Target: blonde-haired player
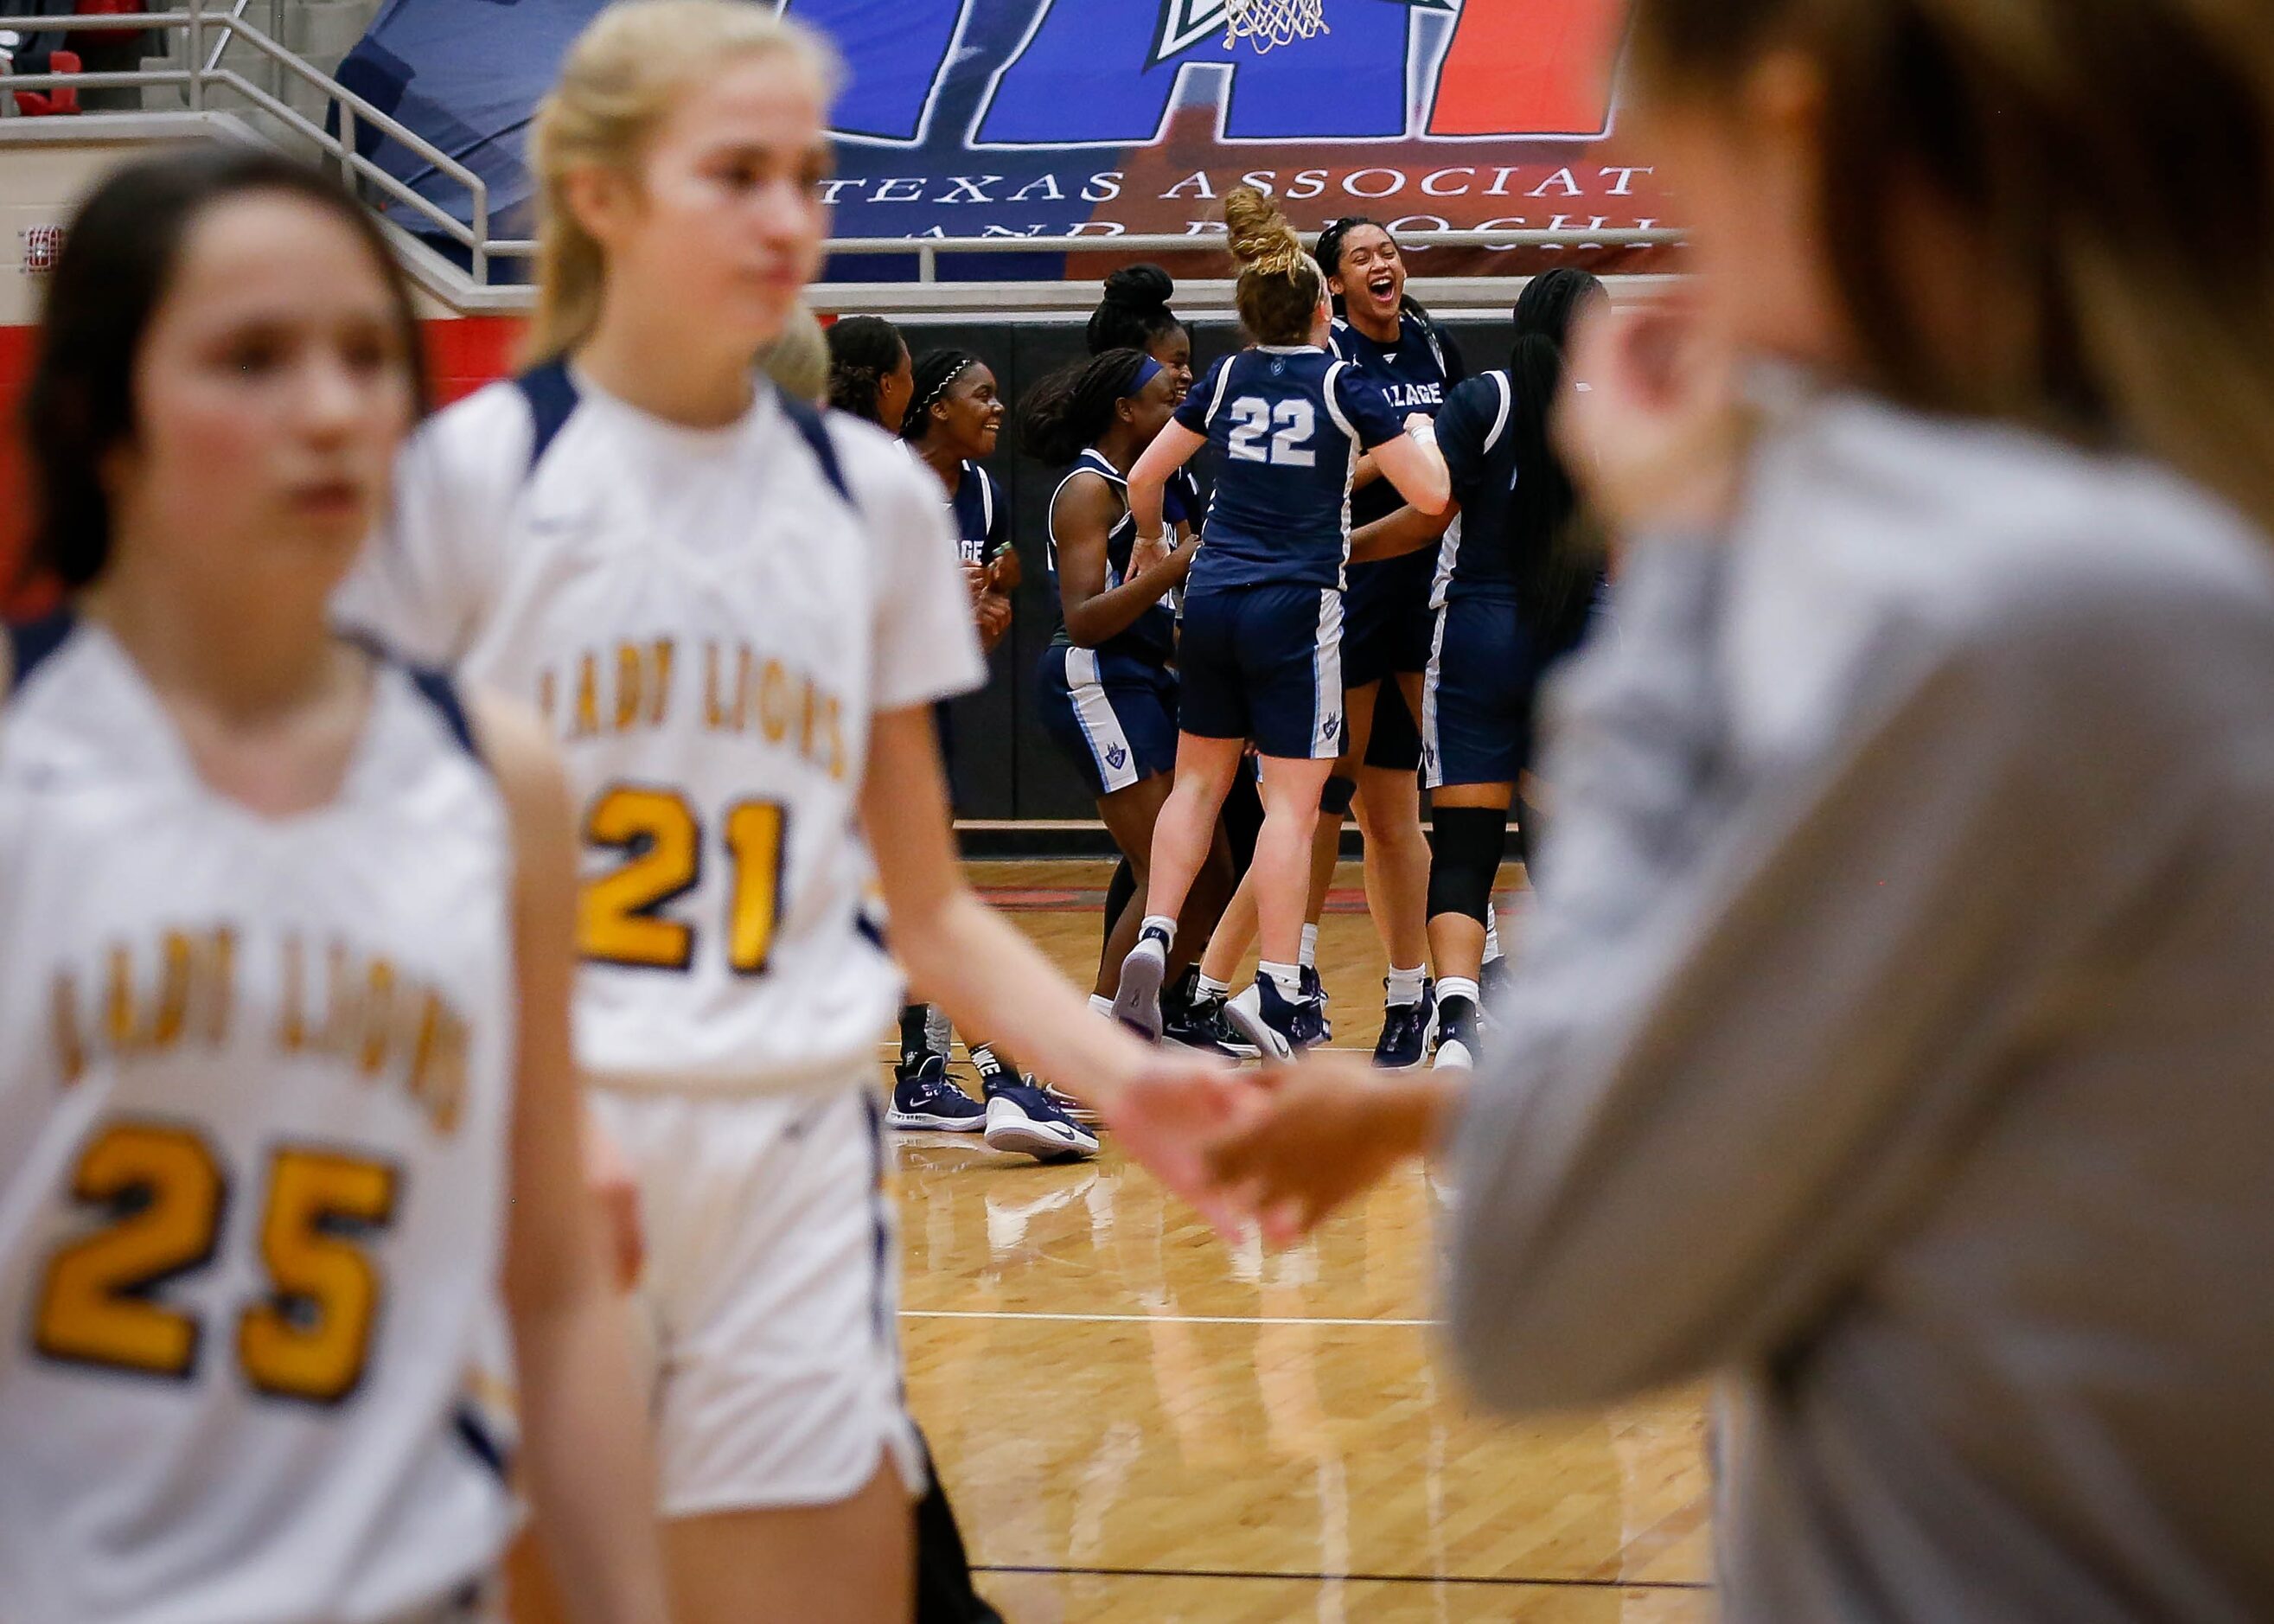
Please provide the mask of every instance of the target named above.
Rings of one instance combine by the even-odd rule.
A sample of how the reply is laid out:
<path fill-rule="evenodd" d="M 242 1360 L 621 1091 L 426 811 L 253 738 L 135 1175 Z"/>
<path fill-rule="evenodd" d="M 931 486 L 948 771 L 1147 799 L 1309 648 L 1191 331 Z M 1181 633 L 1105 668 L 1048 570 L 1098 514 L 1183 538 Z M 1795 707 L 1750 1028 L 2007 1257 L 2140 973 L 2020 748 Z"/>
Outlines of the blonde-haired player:
<path fill-rule="evenodd" d="M 514 1517 L 503 1458 L 467 1373 L 495 1326 L 501 1265 L 519 1371 L 524 1478 L 579 1619 L 660 1621 L 663 1574 L 643 1507 L 651 1476 L 621 1329 L 582 1186 L 568 1012 L 575 857 L 561 767 L 530 716 L 486 703 L 462 708 L 450 684 L 331 634 L 328 603 L 384 502 L 390 465 L 421 397 L 416 327 L 402 276 L 373 221 L 336 185 L 273 153 L 222 146 L 135 164 L 108 179 L 74 219 L 49 294 L 28 415 L 40 497 L 35 558 L 69 592 L 64 612 L 0 640 L 0 1609 L 11 1624 L 289 1623 L 474 1620 Z"/>
<path fill-rule="evenodd" d="M 659 1356 L 656 1404 L 666 1556 L 683 1620 L 902 1620 L 909 1608 L 910 1494 L 922 1477 L 899 1385 L 892 1222 L 884 1198 L 873 1045 L 899 999 L 898 974 L 856 912 L 872 850 L 897 952 L 921 993 L 1111 1111 L 1160 1060 L 1106 1021 L 961 883 L 941 789 L 930 706 L 983 676 L 936 487 L 885 434 L 758 386 L 752 369 L 820 260 L 832 60 L 808 32 L 742 0 L 634 0 L 603 11 L 574 46 L 534 130 L 543 217 L 534 370 L 443 413 L 407 457 L 401 510 L 348 608 L 539 705 L 565 747 L 585 841 L 577 1051 L 605 1121 L 642 1175 L 651 1252 L 644 1296 Z"/>

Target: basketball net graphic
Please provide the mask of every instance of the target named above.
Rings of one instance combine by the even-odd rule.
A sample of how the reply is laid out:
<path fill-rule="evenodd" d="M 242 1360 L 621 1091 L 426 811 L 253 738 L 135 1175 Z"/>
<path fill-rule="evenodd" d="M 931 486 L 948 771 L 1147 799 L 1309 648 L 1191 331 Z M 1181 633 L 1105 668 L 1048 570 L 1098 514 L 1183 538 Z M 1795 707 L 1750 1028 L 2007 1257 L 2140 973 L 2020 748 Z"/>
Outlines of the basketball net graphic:
<path fill-rule="evenodd" d="M 1164 0 L 1161 38 L 1154 59 L 1164 62 L 1220 29 L 1227 47 L 1246 38 L 1259 53 L 1328 31 L 1322 14 L 1323 0 Z"/>
<path fill-rule="evenodd" d="M 1323 19 L 1323 0 L 1223 0 L 1227 47 L 1246 37 L 1260 55 L 1274 48 L 1329 31 Z"/>

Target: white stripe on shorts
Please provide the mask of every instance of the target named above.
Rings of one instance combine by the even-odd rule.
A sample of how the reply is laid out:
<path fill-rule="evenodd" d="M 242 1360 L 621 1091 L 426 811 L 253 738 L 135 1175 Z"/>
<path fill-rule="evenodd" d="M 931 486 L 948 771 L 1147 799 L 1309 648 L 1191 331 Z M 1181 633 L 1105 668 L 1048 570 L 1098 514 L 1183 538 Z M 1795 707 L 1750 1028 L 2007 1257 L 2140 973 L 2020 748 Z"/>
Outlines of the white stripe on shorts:
<path fill-rule="evenodd" d="M 1344 723 L 1343 668 L 1341 651 L 1344 616 L 1344 593 L 1337 588 L 1321 589 L 1314 656 L 1314 714 L 1311 759 L 1329 759 L 1341 755 Z"/>
<path fill-rule="evenodd" d="M 1430 655 L 1425 671 L 1424 701 L 1420 729 L 1423 751 L 1423 787 L 1432 790 L 1443 787 L 1443 768 L 1439 735 L 1438 708 L 1442 653 L 1449 607 L 1442 603 L 1436 609 Z"/>
<path fill-rule="evenodd" d="M 1065 653 L 1065 675 L 1075 714 L 1107 794 L 1126 789 L 1139 782 L 1138 766 L 1133 751 L 1101 682 L 1096 651 L 1070 646 Z M 1118 753 L 1120 764 L 1115 767 L 1113 758 Z"/>

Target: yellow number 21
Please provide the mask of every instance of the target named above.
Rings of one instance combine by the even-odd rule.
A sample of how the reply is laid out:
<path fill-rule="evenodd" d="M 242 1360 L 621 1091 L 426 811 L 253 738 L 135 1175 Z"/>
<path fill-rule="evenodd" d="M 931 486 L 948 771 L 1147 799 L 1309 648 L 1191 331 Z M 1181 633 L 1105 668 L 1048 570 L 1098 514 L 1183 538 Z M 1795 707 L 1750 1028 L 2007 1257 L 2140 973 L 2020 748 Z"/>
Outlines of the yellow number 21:
<path fill-rule="evenodd" d="M 673 789 L 619 784 L 603 790 L 586 812 L 583 832 L 586 845 L 621 852 L 621 862 L 585 881 L 579 901 L 578 946 L 587 961 L 637 968 L 686 971 L 693 963 L 697 927 L 666 914 L 666 906 L 693 889 L 700 879 L 704 846 L 700 820 L 683 796 Z M 732 870 L 726 934 L 727 963 L 737 974 L 756 975 L 766 971 L 782 905 L 787 814 L 779 804 L 750 801 L 728 808 L 720 830 Z"/>

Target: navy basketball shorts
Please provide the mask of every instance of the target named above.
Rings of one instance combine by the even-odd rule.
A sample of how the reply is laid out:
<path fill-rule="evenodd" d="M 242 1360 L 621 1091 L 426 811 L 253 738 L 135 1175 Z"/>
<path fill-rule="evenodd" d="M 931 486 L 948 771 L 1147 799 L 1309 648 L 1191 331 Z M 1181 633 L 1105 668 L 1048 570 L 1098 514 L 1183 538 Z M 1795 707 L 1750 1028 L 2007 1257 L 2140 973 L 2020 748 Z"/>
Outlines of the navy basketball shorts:
<path fill-rule="evenodd" d="M 1178 717 L 1180 730 L 1202 737 L 1248 739 L 1269 759 L 1331 759 L 1339 754 L 1344 721 L 1343 593 L 1335 588 L 1260 584 L 1186 593 L 1178 659 L 1181 681 Z"/>
<path fill-rule="evenodd" d="M 1529 762 L 1537 682 L 1532 648 L 1519 623 L 1517 608 L 1510 601 L 1471 597 L 1452 599 L 1437 612 L 1431 656 L 1426 671 L 1422 731 L 1424 782 L 1428 789 L 1515 782 Z"/>
<path fill-rule="evenodd" d="M 1427 550 L 1397 558 L 1352 566 L 1348 571 L 1347 615 L 1343 676 L 1347 687 L 1359 688 L 1403 672 L 1421 672 L 1427 664 L 1433 629 L 1432 596 L 1436 568 L 1436 552 Z"/>
<path fill-rule="evenodd" d="M 1175 767 L 1178 681 L 1173 673 L 1130 660 L 1100 656 L 1097 651 L 1055 643 L 1045 650 L 1036 668 L 1035 694 L 1043 730 L 1081 771 L 1095 797 L 1103 797 L 1133 786 Z"/>

